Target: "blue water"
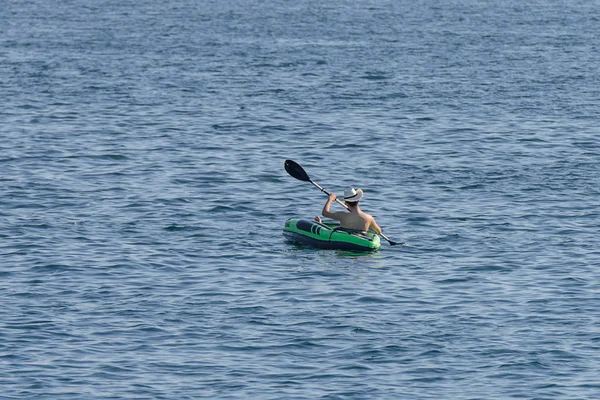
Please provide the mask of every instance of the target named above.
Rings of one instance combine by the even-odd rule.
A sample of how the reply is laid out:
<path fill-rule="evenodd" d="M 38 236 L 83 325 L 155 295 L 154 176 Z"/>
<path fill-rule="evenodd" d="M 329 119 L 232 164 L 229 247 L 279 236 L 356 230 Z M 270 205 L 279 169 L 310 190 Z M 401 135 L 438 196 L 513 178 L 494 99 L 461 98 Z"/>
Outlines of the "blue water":
<path fill-rule="evenodd" d="M 596 1 L 464 1 L 458 2 L 353 0 L 193 1 L 8 0 L 1 4 L 0 25 L 0 399 L 594 399 L 600 394 L 600 212 L 600 114 L 600 3 Z M 372 213 L 390 239 L 409 243 L 367 255 L 302 248 L 284 242 L 281 230 L 286 218 L 317 216 L 326 197 L 310 184 L 292 179 L 282 168 L 287 157 L 299 162 L 316 182 L 339 195 L 347 185 L 364 188 L 363 210 Z"/>

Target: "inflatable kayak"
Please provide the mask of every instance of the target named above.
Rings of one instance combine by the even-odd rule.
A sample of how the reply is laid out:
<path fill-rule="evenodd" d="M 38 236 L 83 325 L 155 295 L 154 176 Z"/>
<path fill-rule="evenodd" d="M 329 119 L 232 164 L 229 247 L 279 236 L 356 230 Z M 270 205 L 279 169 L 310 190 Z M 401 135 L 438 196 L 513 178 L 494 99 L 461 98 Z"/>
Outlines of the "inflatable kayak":
<path fill-rule="evenodd" d="M 379 249 L 380 245 L 380 239 L 377 234 L 370 232 L 367 233 L 354 230 L 348 230 L 332 224 L 321 223 L 305 219 L 290 218 L 286 221 L 282 232 L 288 241 L 318 248 L 363 251 L 373 251 Z"/>

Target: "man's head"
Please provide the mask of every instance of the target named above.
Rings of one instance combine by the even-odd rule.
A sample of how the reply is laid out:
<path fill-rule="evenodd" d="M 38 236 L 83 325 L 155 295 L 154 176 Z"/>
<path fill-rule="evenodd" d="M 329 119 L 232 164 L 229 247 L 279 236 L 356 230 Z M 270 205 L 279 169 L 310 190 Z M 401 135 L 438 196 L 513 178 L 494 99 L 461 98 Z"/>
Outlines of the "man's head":
<path fill-rule="evenodd" d="M 363 193 L 362 189 L 358 189 L 356 190 L 353 188 L 349 188 L 344 191 L 344 200 L 346 204 L 350 207 L 355 207 L 357 206 L 359 201 L 362 199 Z"/>

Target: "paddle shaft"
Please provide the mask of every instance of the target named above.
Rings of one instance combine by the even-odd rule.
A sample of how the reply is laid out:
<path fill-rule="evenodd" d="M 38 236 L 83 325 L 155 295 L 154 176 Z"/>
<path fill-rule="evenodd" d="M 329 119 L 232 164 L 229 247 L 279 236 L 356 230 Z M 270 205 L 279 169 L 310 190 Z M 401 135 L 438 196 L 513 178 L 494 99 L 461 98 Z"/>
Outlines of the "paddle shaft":
<path fill-rule="evenodd" d="M 315 186 L 322 192 L 328 196 L 331 194 L 325 190 L 325 189 L 315 182 L 311 180 L 308 181 L 313 184 Z M 336 197 L 336 202 L 348 210 L 349 208 L 347 205 L 338 199 Z"/>
<path fill-rule="evenodd" d="M 385 235 L 382 232 L 378 234 L 382 237 L 392 245 L 404 244 L 402 241 L 401 243 L 395 242 L 391 240 Z"/>

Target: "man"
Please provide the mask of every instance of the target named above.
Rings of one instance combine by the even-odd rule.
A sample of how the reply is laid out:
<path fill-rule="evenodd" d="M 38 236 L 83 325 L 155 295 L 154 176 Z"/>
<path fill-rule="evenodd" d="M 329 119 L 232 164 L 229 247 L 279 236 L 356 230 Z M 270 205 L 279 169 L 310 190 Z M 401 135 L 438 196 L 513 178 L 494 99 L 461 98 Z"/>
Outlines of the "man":
<path fill-rule="evenodd" d="M 323 208 L 322 213 L 323 216 L 340 221 L 340 226 L 343 228 L 357 230 L 366 232 L 370 229 L 379 234 L 383 233 L 381 229 L 377 224 L 375 220 L 372 216 L 361 211 L 359 207 L 359 201 L 362 199 L 363 193 L 362 189 L 355 190 L 354 188 L 345 189 L 344 196 L 345 203 L 348 208 L 348 212 L 331 212 L 330 209 L 331 203 L 336 200 L 336 195 L 333 193 L 330 194 L 328 199 Z M 320 223 L 320 219 L 318 216 L 316 219 Z"/>

